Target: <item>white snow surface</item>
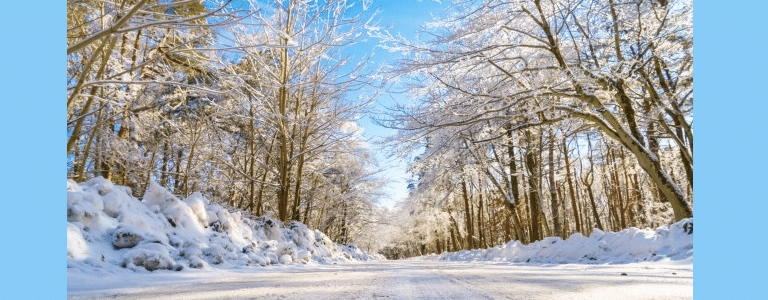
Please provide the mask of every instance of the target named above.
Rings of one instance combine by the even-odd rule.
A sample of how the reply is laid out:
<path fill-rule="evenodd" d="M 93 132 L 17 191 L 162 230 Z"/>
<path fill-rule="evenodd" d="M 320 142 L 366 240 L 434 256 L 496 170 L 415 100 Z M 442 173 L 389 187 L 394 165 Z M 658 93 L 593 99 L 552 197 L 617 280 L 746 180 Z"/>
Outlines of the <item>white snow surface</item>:
<path fill-rule="evenodd" d="M 111 277 L 141 273 L 183 273 L 198 269 L 206 270 L 235 269 L 273 265 L 291 265 L 322 264 L 383 259 L 382 255 L 366 253 L 356 247 L 335 244 L 320 231 L 308 229 L 305 225 L 294 221 L 285 226 L 267 216 L 257 217 L 248 216 L 241 212 L 232 212 L 218 204 L 209 203 L 201 193 L 195 193 L 184 199 L 180 199 L 152 181 L 142 201 L 133 197 L 128 187 L 115 185 L 106 179 L 99 177 L 79 184 L 71 180 L 67 180 L 67 260 L 68 286 L 73 287 L 99 277 Z"/>
<path fill-rule="evenodd" d="M 598 229 L 594 229 L 590 236 L 586 237 L 579 233 L 575 233 L 565 240 L 558 237 L 549 237 L 525 246 L 516 240 L 503 245 L 486 249 L 468 250 L 419 257 L 428 260 L 470 261 L 512 262 L 519 263 L 590 264 L 602 264 L 607 263 L 614 264 L 644 262 L 673 261 L 692 264 L 693 258 L 693 218 L 688 218 L 670 225 L 662 226 L 654 230 L 649 228 L 641 229 L 632 227 L 618 232 L 604 232 Z"/>
<path fill-rule="evenodd" d="M 507 298 L 532 299 L 608 299 L 620 294 L 623 299 L 693 299 L 693 219 L 688 219 L 655 229 L 631 228 L 614 233 L 594 230 L 588 238 L 577 233 L 567 239 L 549 238 L 527 245 L 514 241 L 495 248 L 430 255 L 409 260 L 386 261 L 378 254 L 368 254 L 354 247 L 334 244 L 328 237 L 297 222 L 292 222 L 286 227 L 267 217 L 251 217 L 208 202 L 203 195 L 196 193 L 185 199 L 179 199 L 155 183 L 151 183 L 143 200 L 135 199 L 127 187 L 117 186 L 101 177 L 83 183 L 67 182 L 67 297 L 73 299 L 254 299 L 338 299 L 342 298 L 447 299 Z"/>
<path fill-rule="evenodd" d="M 283 265 L 266 268 L 194 270 L 187 272 L 166 271 L 162 274 L 126 274 L 119 277 L 90 278 L 85 285 L 72 286 L 69 281 L 84 281 L 82 275 L 68 274 L 68 299 L 162 300 L 191 299 L 380 299 L 545 299 L 591 300 L 598 299 L 693 299 L 693 266 L 675 261 L 620 264 L 543 264 L 500 262 L 459 262 L 428 260 L 382 260 L 378 261 L 357 261 L 332 265 Z"/>

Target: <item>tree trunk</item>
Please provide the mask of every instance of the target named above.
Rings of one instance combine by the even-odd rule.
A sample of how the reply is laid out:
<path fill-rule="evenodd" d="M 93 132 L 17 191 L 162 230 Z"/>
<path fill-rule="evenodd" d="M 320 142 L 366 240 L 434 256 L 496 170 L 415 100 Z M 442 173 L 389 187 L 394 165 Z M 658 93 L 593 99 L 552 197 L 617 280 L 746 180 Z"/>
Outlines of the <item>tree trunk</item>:
<path fill-rule="evenodd" d="M 509 163 L 511 182 L 511 186 L 512 196 L 516 202 L 519 198 L 519 193 L 517 169 L 516 160 L 514 149 L 512 131 L 512 124 L 509 124 L 506 132 L 508 140 L 509 140 L 507 152 L 508 153 Z"/>
<path fill-rule="evenodd" d="M 168 140 L 165 140 L 163 147 L 163 156 L 162 161 L 161 172 L 160 185 L 164 187 L 168 187 L 166 185 L 168 181 L 168 167 L 169 155 L 168 150 L 169 152 L 168 145 L 169 144 Z"/>
<path fill-rule="evenodd" d="M 288 135 L 287 131 L 288 124 L 287 120 L 288 116 L 287 111 L 287 107 L 289 99 L 288 89 L 289 69 L 289 55 L 288 48 L 289 42 L 288 38 L 291 34 L 292 20 L 292 7 L 289 3 L 289 8 L 286 13 L 286 19 L 284 31 L 285 35 L 281 40 L 281 44 L 285 47 L 280 50 L 280 85 L 278 97 L 278 122 L 279 142 L 280 146 L 279 151 L 279 162 L 278 171 L 279 177 L 278 181 L 279 187 L 277 198 L 278 198 L 278 217 L 283 222 L 288 221 L 289 181 L 289 162 Z"/>
<path fill-rule="evenodd" d="M 531 215 L 530 200 L 531 198 L 529 197 L 530 193 L 525 192 L 523 193 L 524 201 L 524 205 L 522 208 L 522 214 L 527 217 L 527 221 L 526 225 L 528 225 L 527 231 L 525 237 L 524 243 L 527 244 L 533 241 L 532 228 L 531 222 L 533 218 Z M 523 175 L 523 181 L 525 182 L 527 177 Z M 525 165 L 525 159 L 521 162 Z"/>
<path fill-rule="evenodd" d="M 566 203 L 567 203 L 565 193 L 566 195 L 565 186 L 561 184 L 558 187 L 557 191 L 559 199 L 562 199 L 561 203 L 562 205 L 563 223 L 562 234 L 559 236 L 565 240 L 570 234 L 572 232 L 570 228 L 570 224 L 568 216 L 568 209 Z"/>
<path fill-rule="evenodd" d="M 468 191 L 466 182 L 464 178 L 462 178 L 462 193 L 464 201 L 465 211 L 466 224 L 467 228 L 467 238 L 468 243 L 467 245 L 468 249 L 475 249 L 474 240 L 474 231 L 473 227 L 472 214 L 470 210 L 470 204 Z"/>
<path fill-rule="evenodd" d="M 173 174 L 174 180 L 174 193 L 178 193 L 181 187 L 181 179 L 179 178 L 181 173 L 181 164 L 183 156 L 183 149 L 179 149 L 177 153 L 177 159 L 175 165 L 175 174 Z"/>
<path fill-rule="evenodd" d="M 155 160 L 158 148 L 157 144 L 156 146 L 155 144 L 155 151 L 153 151 L 150 160 L 150 166 L 147 170 L 147 174 L 144 186 L 143 187 L 140 191 L 136 191 L 142 193 L 142 195 L 145 193 L 149 185 L 152 180 L 152 174 L 154 170 L 155 164 Z"/>
<path fill-rule="evenodd" d="M 583 229 L 580 215 L 580 211 L 577 202 L 577 197 L 575 193 L 571 175 L 569 154 L 567 147 L 567 141 L 566 137 L 563 137 L 563 155 L 565 162 L 566 175 L 570 196 L 571 200 L 571 204 L 576 226 L 577 230 L 581 232 Z"/>
<path fill-rule="evenodd" d="M 541 240 L 543 237 L 540 229 L 542 228 L 541 218 L 542 214 L 542 209 L 540 205 L 540 200 L 538 192 L 538 178 L 536 158 L 534 153 L 530 149 L 525 153 L 526 163 L 526 167 L 531 175 L 528 176 L 529 190 L 529 203 L 531 219 L 530 217 L 531 236 L 530 239 L 531 242 Z"/>
<path fill-rule="evenodd" d="M 256 215 L 262 216 L 263 212 L 263 196 L 266 183 L 266 178 L 268 174 L 268 168 L 270 160 L 272 156 L 272 152 L 275 140 L 275 137 L 273 136 L 270 142 L 270 146 L 266 154 L 265 163 L 265 168 L 264 173 L 261 180 L 258 196 L 258 200 L 256 208 Z"/>
<path fill-rule="evenodd" d="M 299 221 L 300 217 L 299 211 L 300 199 L 300 189 L 302 181 L 302 176 L 304 161 L 304 153 L 299 154 L 297 165 L 296 178 L 296 183 L 294 197 L 294 201 L 292 209 L 292 219 L 298 221 Z"/>
<path fill-rule="evenodd" d="M 510 168 L 510 174 L 508 179 L 506 174 L 502 177 L 506 186 L 502 186 L 497 179 L 490 171 L 490 167 L 484 166 L 485 173 L 488 178 L 496 188 L 497 192 L 504 198 L 503 203 L 513 217 L 513 224 L 516 234 L 518 237 L 522 236 L 522 230 L 516 208 L 519 200 L 517 194 L 518 192 L 518 185 L 516 171 L 515 156 L 510 142 L 508 149 L 508 157 L 510 160 L 509 164 Z M 495 147 L 492 147 L 492 151 L 497 162 L 500 166 L 503 165 L 499 155 L 498 154 Z M 509 189 L 511 189 L 513 193 L 510 198 Z M 478 154 L 475 158 L 480 159 Z"/>
<path fill-rule="evenodd" d="M 554 174 L 555 170 L 554 159 L 554 134 L 552 129 L 550 127 L 549 138 L 548 160 L 549 168 L 548 179 L 549 183 L 549 187 L 551 203 L 551 210 L 553 222 L 553 236 L 562 236 L 562 232 L 561 225 L 559 207 L 560 206 L 557 191 L 557 186 L 555 180 Z"/>
<path fill-rule="evenodd" d="M 84 173 L 86 168 L 87 158 L 89 157 L 91 145 L 94 138 L 98 131 L 98 128 L 101 122 L 102 109 L 100 109 L 96 117 L 96 122 L 86 142 L 83 152 L 76 174 L 76 181 L 85 181 L 85 177 Z"/>
<path fill-rule="evenodd" d="M 463 247 L 459 246 L 463 244 L 461 241 L 462 239 L 457 222 L 450 211 L 448 213 L 450 221 L 451 221 L 451 236 L 453 247 L 453 251 L 457 251 Z"/>
<path fill-rule="evenodd" d="M 255 188 L 256 184 L 255 179 L 255 164 L 256 156 L 255 141 L 256 137 L 255 126 L 255 121 L 253 109 L 253 104 L 251 100 L 251 104 L 249 108 L 250 119 L 249 126 L 250 132 L 249 145 L 249 150 L 250 154 L 248 159 L 250 163 L 249 177 L 249 209 L 252 214 L 255 210 L 255 206 L 256 194 Z M 249 93 L 249 101 L 250 99 L 250 95 Z"/>
<path fill-rule="evenodd" d="M 450 251 L 453 252 L 458 250 L 457 245 L 456 237 L 455 236 L 454 230 L 451 226 L 450 230 L 451 246 L 451 247 Z"/>
<path fill-rule="evenodd" d="M 484 248 L 486 248 L 486 242 L 484 233 L 483 210 L 483 198 L 482 191 L 477 192 L 479 196 L 479 200 L 477 212 L 477 219 L 476 217 L 479 240 L 479 247 Z"/>
<path fill-rule="evenodd" d="M 191 167 L 193 163 L 193 158 L 195 153 L 196 147 L 197 138 L 195 138 L 190 150 L 190 152 L 188 156 L 186 167 L 185 166 L 183 189 L 184 193 L 184 197 L 188 197 L 189 195 L 189 182 Z"/>
<path fill-rule="evenodd" d="M 90 94 L 83 108 L 81 109 L 76 121 L 69 139 L 67 143 L 67 154 L 68 156 L 75 142 L 79 139 L 83 122 L 85 118 L 83 117 L 90 112 L 96 93 L 100 86 L 93 86 L 90 91 Z M 102 52 L 102 61 L 95 77 L 96 80 L 101 79 L 105 71 L 110 54 L 116 43 L 117 39 L 116 37 L 109 40 L 109 46 L 107 46 L 107 50 Z M 103 43 L 107 43 L 106 37 Z M 72 97 L 76 96 L 74 91 Z"/>
<path fill-rule="evenodd" d="M 346 202 L 343 202 L 342 205 L 343 214 L 342 218 L 341 229 L 341 243 L 343 244 L 347 244 L 347 206 Z"/>
<path fill-rule="evenodd" d="M 592 187 L 593 178 L 590 179 L 590 175 L 594 172 L 591 168 L 582 180 L 584 185 L 587 190 L 592 209 L 593 218 L 599 230 L 604 230 L 604 228 L 601 221 L 597 210 L 597 206 L 595 201 L 593 192 Z"/>
<path fill-rule="evenodd" d="M 557 108 L 567 112 L 574 116 L 593 123 L 602 132 L 619 142 L 635 155 L 639 163 L 659 189 L 669 201 L 672 206 L 676 220 L 692 217 L 692 211 L 685 199 L 685 195 L 669 176 L 662 170 L 658 156 L 651 152 L 645 146 L 636 124 L 633 119 L 634 111 L 632 104 L 627 102 L 622 97 L 624 83 L 620 80 L 612 83 L 614 87 L 622 87 L 617 90 L 619 98 L 619 104 L 623 113 L 628 119 L 626 126 L 622 125 L 610 109 L 606 108 L 595 95 L 587 93 L 582 85 L 576 81 L 574 75 L 561 52 L 558 40 L 551 29 L 549 21 L 545 17 L 540 1 L 534 1 L 539 13 L 540 20 L 536 21 L 546 35 L 549 46 L 549 50 L 557 61 L 559 66 L 569 74 L 575 91 L 579 96 L 580 100 L 594 108 L 602 119 L 593 114 L 576 111 L 566 107 Z M 627 132 L 627 126 L 631 133 Z"/>
<path fill-rule="evenodd" d="M 495 238 L 494 233 L 497 227 L 496 224 L 498 224 L 497 220 L 497 215 L 493 212 L 494 210 L 490 206 L 492 201 L 486 201 L 486 205 L 485 209 L 486 215 L 486 229 L 488 230 L 486 236 L 486 244 L 492 247 L 495 243 Z"/>

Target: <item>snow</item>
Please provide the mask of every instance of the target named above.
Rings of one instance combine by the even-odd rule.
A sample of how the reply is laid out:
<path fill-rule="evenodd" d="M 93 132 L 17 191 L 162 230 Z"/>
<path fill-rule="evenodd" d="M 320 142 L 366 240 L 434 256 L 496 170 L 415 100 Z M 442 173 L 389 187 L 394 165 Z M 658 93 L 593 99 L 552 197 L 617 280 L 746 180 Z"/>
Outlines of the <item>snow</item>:
<path fill-rule="evenodd" d="M 164 271 L 158 274 L 127 274 L 119 278 L 109 278 L 91 281 L 88 286 L 70 287 L 67 298 L 72 299 L 375 299 L 382 298 L 397 299 L 615 299 L 619 294 L 621 299 L 693 299 L 693 273 L 690 267 L 660 262 L 596 265 L 580 264 L 550 265 L 501 262 L 459 262 L 428 260 L 381 260 L 328 265 L 281 265 L 268 268 L 260 268 L 181 272 Z M 68 280 L 80 279 L 80 275 L 68 273 Z"/>
<path fill-rule="evenodd" d="M 641 229 L 632 227 L 618 232 L 604 232 L 595 228 L 588 238 L 579 233 L 575 233 L 565 240 L 552 236 L 525 246 L 516 240 L 494 248 L 462 251 L 425 256 L 420 259 L 432 259 L 454 261 L 486 261 L 569 264 L 592 264 L 609 263 L 614 264 L 640 262 L 675 261 L 692 264 L 693 258 L 693 218 L 682 220 L 673 224 L 660 227 L 654 230 L 649 228 Z"/>
<path fill-rule="evenodd" d="M 309 229 L 301 223 L 291 222 L 286 226 L 266 216 L 255 217 L 239 212 L 231 212 L 223 206 L 209 202 L 201 193 L 195 193 L 181 200 L 156 183 L 151 182 L 142 200 L 133 197 L 129 188 L 116 185 L 100 177 L 81 183 L 67 180 L 67 255 L 68 285 L 73 288 L 104 277 L 120 277 L 135 273 L 170 272 L 190 272 L 194 269 L 208 270 L 259 267 L 271 265 L 306 265 L 383 259 L 382 255 L 366 253 L 353 246 L 337 245 L 321 232 Z"/>
<path fill-rule="evenodd" d="M 567 239 L 549 238 L 527 245 L 514 241 L 494 248 L 430 255 L 410 260 L 386 261 L 379 255 L 366 253 L 353 246 L 337 245 L 322 233 L 297 222 L 284 226 L 268 217 L 254 217 L 211 203 L 199 192 L 181 200 L 153 182 L 142 200 L 132 197 L 130 189 L 115 185 L 101 177 L 83 183 L 67 182 L 67 293 L 70 299 L 108 298 L 123 299 L 188 299 L 252 298 L 256 297 L 302 299 L 375 298 L 482 298 L 581 299 L 608 298 L 619 295 L 627 299 L 688 299 L 693 295 L 693 218 L 655 229 L 630 228 L 617 232 L 594 231 L 587 237 L 576 233 Z"/>

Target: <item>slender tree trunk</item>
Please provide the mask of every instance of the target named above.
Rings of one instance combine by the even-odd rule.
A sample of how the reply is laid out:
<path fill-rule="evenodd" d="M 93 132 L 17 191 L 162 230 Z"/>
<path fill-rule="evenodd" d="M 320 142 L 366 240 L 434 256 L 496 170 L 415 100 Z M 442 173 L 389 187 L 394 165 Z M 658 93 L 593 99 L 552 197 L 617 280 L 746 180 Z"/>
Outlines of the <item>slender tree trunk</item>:
<path fill-rule="evenodd" d="M 509 167 L 511 176 L 511 189 L 514 200 L 516 201 L 520 198 L 519 195 L 518 178 L 517 171 L 518 173 L 516 162 L 516 157 L 514 152 L 514 148 L 512 132 L 512 124 L 509 124 L 506 133 L 509 141 L 507 150 L 509 161 Z"/>
<path fill-rule="evenodd" d="M 464 201 L 465 211 L 466 224 L 467 228 L 467 238 L 468 243 L 467 245 L 468 249 L 475 249 L 474 240 L 474 231 L 473 227 L 472 214 L 470 210 L 470 204 L 468 191 L 466 182 L 464 178 L 462 178 L 462 193 Z"/>
<path fill-rule="evenodd" d="M 113 177 L 113 172 L 114 160 L 111 154 L 106 154 L 109 153 L 108 148 L 101 148 L 102 156 L 107 155 L 104 157 L 102 157 L 101 162 L 102 166 L 101 167 L 102 177 L 108 180 L 112 181 Z M 108 124 L 110 129 L 109 130 L 113 129 L 115 125 L 114 122 Z"/>
<path fill-rule="evenodd" d="M 495 213 L 492 212 L 494 211 L 490 206 L 491 202 L 490 200 L 485 202 L 486 222 L 486 226 L 487 231 L 486 238 L 487 239 L 486 244 L 492 247 L 495 243 L 494 233 L 496 230 L 496 224 L 498 224 L 496 217 L 497 217 Z"/>
<path fill-rule="evenodd" d="M 189 182 L 191 167 L 193 163 L 193 160 L 195 153 L 197 141 L 197 138 L 195 138 L 190 150 L 190 152 L 188 156 L 186 167 L 185 166 L 183 189 L 184 193 L 184 197 L 188 197 L 189 195 Z"/>
<path fill-rule="evenodd" d="M 693 172 L 692 161 L 689 160 L 689 156 L 687 155 L 684 141 L 678 145 L 679 151 L 681 158 L 681 164 L 682 164 L 686 174 L 686 177 L 689 188 L 693 188 Z M 677 118 L 673 118 L 676 128 L 676 132 L 678 137 L 681 141 L 684 140 L 685 135 L 683 133 L 683 128 L 682 130 L 683 125 Z M 691 160 L 692 158 L 692 152 L 691 154 Z M 692 144 L 689 146 L 692 147 Z"/>
<path fill-rule="evenodd" d="M 482 248 L 486 248 L 487 243 L 486 242 L 484 233 L 483 210 L 483 196 L 482 191 L 479 191 L 478 194 L 479 196 L 479 200 L 477 214 L 477 224 L 479 239 L 480 247 Z"/>
<path fill-rule="evenodd" d="M 567 206 L 565 186 L 562 184 L 559 185 L 557 190 L 559 199 L 562 199 L 561 204 L 562 204 L 563 222 L 563 226 L 562 231 L 561 238 L 566 239 L 571 233 L 568 211 Z"/>
<path fill-rule="evenodd" d="M 531 197 L 529 197 L 530 193 L 524 192 L 523 195 L 524 198 L 523 215 L 527 217 L 527 221 L 526 225 L 528 225 L 524 243 L 528 244 L 534 241 L 533 234 L 533 228 L 532 223 L 533 217 L 531 213 L 531 206 L 530 208 Z M 527 176 L 523 176 L 522 180 L 526 182 Z M 525 165 L 525 159 L 521 162 Z"/>
<path fill-rule="evenodd" d="M 280 85 L 278 99 L 278 115 L 279 119 L 278 126 L 280 148 L 279 149 L 279 161 L 278 172 L 279 176 L 278 203 L 278 214 L 279 218 L 282 222 L 286 222 L 288 218 L 289 179 L 289 159 L 288 138 L 287 107 L 289 99 L 288 89 L 289 69 L 289 59 L 288 38 L 292 33 L 291 27 L 293 26 L 293 17 L 292 6 L 289 2 L 286 14 L 286 19 L 284 31 L 285 37 L 281 39 L 281 44 L 286 47 L 280 50 Z"/>
<path fill-rule="evenodd" d="M 506 220 L 503 225 L 504 233 L 504 239 L 505 241 L 509 241 L 513 239 L 511 229 L 510 222 L 511 224 L 511 217 L 512 213 L 508 213 L 510 214 L 506 214 Z M 520 240 L 520 236 L 515 236 L 514 238 L 518 240 Z"/>
<path fill-rule="evenodd" d="M 275 137 L 273 136 L 270 142 L 270 146 L 266 154 L 265 163 L 265 169 L 261 181 L 258 196 L 258 200 L 256 208 L 256 215 L 262 216 L 263 212 L 263 196 L 265 188 L 266 182 L 266 178 L 268 174 L 268 168 L 270 160 L 272 156 L 272 152 L 275 141 Z"/>
<path fill-rule="evenodd" d="M 510 172 L 511 176 L 511 188 L 512 194 L 516 204 L 517 204 L 520 198 L 519 187 L 518 171 L 516 163 L 516 156 L 514 152 L 514 146 L 512 142 L 511 130 L 508 130 L 507 133 L 510 141 L 508 146 L 509 164 Z M 515 205 L 510 208 L 514 223 L 515 227 L 515 232 L 517 239 L 522 240 L 523 238 L 523 234 L 518 214 L 516 210 L 516 205 Z"/>
<path fill-rule="evenodd" d="M 159 146 L 155 145 L 155 149 L 152 153 L 150 160 L 150 165 L 148 169 L 147 167 L 147 173 L 145 183 L 143 187 L 140 191 L 136 191 L 142 193 L 142 195 L 146 192 L 147 188 L 152 180 L 152 174 L 154 170 L 155 164 L 156 155 L 158 151 L 157 147 Z"/>
<path fill-rule="evenodd" d="M 540 200 L 538 190 L 538 178 L 536 158 L 534 153 L 530 149 L 525 153 L 526 163 L 526 167 L 531 175 L 528 176 L 529 190 L 529 200 L 531 227 L 531 235 L 530 242 L 541 240 L 543 236 L 540 229 L 542 228 L 542 209 L 540 205 Z"/>
<path fill-rule="evenodd" d="M 621 165 L 623 173 L 624 183 L 625 181 L 624 187 L 625 203 L 621 208 L 623 216 L 626 216 L 624 222 L 624 228 L 625 228 L 635 223 L 634 222 L 635 216 L 633 207 L 637 202 L 636 196 L 633 190 L 631 190 L 632 186 L 632 182 L 628 173 L 626 165 L 627 164 L 625 155 L 623 149 L 619 148 L 621 161 Z"/>
<path fill-rule="evenodd" d="M 341 242 L 342 244 L 346 244 L 348 243 L 347 238 L 347 206 L 346 202 L 342 202 L 342 208 L 343 212 L 341 226 Z"/>
<path fill-rule="evenodd" d="M 249 160 L 249 209 L 252 214 L 255 210 L 255 202 L 256 198 L 255 165 L 256 158 L 255 147 L 255 140 L 256 136 L 255 127 L 255 119 L 253 109 L 253 104 L 251 100 L 251 105 L 249 107 L 250 120 L 249 124 L 250 136 L 248 145 L 250 154 L 248 158 Z M 248 99 L 250 100 L 250 94 Z"/>
<path fill-rule="evenodd" d="M 588 193 L 590 203 L 591 203 L 593 218 L 597 225 L 598 229 L 604 230 L 604 228 L 598 214 L 597 207 L 594 197 L 592 186 L 592 179 L 589 178 L 593 170 L 589 170 L 587 174 L 582 180 Z"/>
<path fill-rule="evenodd" d="M 169 149 L 168 148 L 169 144 L 168 140 L 165 140 L 164 143 L 163 150 L 163 154 L 161 170 L 160 185 L 164 187 L 168 187 L 166 185 L 168 181 L 168 170 L 169 152 L 168 154 Z"/>
<path fill-rule="evenodd" d="M 81 130 L 84 119 L 84 116 L 90 112 L 96 94 L 100 87 L 97 86 L 93 86 L 87 99 L 85 104 L 81 110 L 79 115 L 76 117 L 77 121 L 76 121 L 69 139 L 67 143 L 67 154 L 68 156 L 72 148 L 72 147 L 79 138 L 81 134 Z M 109 40 L 109 44 L 106 51 L 102 52 L 102 61 L 95 77 L 96 80 L 101 79 L 105 71 L 109 57 L 109 55 L 116 44 L 117 38 L 115 37 Z M 103 43 L 107 43 L 106 37 Z M 76 96 L 74 92 L 72 96 Z"/>
<path fill-rule="evenodd" d="M 309 224 L 309 217 L 311 212 L 310 208 L 312 203 L 315 196 L 315 192 L 314 192 L 317 187 L 318 182 L 316 178 L 313 183 L 309 197 L 305 202 L 305 206 L 304 215 L 303 213 L 304 218 L 302 223 L 307 224 Z"/>
<path fill-rule="evenodd" d="M 174 180 L 174 193 L 178 193 L 180 191 L 182 180 L 180 179 L 181 173 L 181 164 L 183 156 L 183 151 L 184 150 L 180 149 L 177 153 L 177 159 L 175 165 L 175 174 L 173 174 Z"/>
<path fill-rule="evenodd" d="M 299 210 L 300 200 L 300 189 L 302 181 L 302 176 L 304 161 L 304 153 L 300 154 L 299 155 L 297 164 L 296 183 L 294 197 L 294 201 L 292 209 L 292 219 L 298 221 L 300 218 Z"/>
<path fill-rule="evenodd" d="M 98 132 L 98 128 L 101 122 L 102 109 L 100 109 L 96 117 L 96 121 L 94 126 L 86 142 L 80 162 L 77 169 L 76 176 L 76 181 L 85 181 L 85 174 L 84 174 L 86 167 L 88 157 L 89 157 L 91 145 L 94 138 Z"/>
<path fill-rule="evenodd" d="M 607 201 L 607 206 L 609 213 L 610 229 L 617 230 L 620 225 L 620 222 L 618 212 L 618 207 L 621 201 L 621 194 L 617 192 L 620 184 L 614 176 L 614 168 L 615 158 L 612 153 L 610 146 L 605 142 L 606 152 L 602 155 L 607 158 L 607 163 L 602 166 L 603 183 Z"/>
<path fill-rule="evenodd" d="M 554 159 L 554 149 L 555 145 L 554 140 L 554 132 L 550 127 L 549 138 L 548 160 L 549 168 L 549 173 L 548 175 L 551 204 L 551 210 L 553 222 L 553 228 L 554 232 L 552 234 L 555 236 L 562 236 L 562 232 L 561 225 L 559 207 L 560 206 L 557 191 L 557 186 L 555 180 L 554 174 L 555 170 Z"/>
<path fill-rule="evenodd" d="M 497 192 L 502 196 L 504 205 L 508 209 L 512 216 L 513 225 L 517 236 L 522 236 L 522 230 L 516 208 L 521 199 L 516 198 L 520 195 L 515 194 L 518 192 L 517 185 L 516 165 L 514 161 L 515 157 L 514 152 L 510 145 L 508 148 L 508 157 L 511 161 L 509 162 L 510 166 L 510 177 L 508 179 L 506 173 L 502 178 L 504 181 L 505 185 L 503 186 L 499 183 L 496 177 L 491 172 L 489 166 L 484 166 L 484 170 L 486 175 L 496 188 Z M 492 147 L 492 151 L 496 160 L 499 165 L 503 165 L 499 155 L 498 154 L 495 147 Z M 480 155 L 476 155 L 472 152 L 471 152 L 478 160 Z M 508 195 L 511 188 L 513 194 L 512 196 Z"/>
<path fill-rule="evenodd" d="M 451 221 L 451 236 L 453 248 L 453 251 L 457 251 L 462 248 L 458 246 L 463 244 L 460 239 L 462 239 L 457 222 L 450 211 L 448 213 L 450 221 Z"/>
<path fill-rule="evenodd" d="M 580 215 L 580 211 L 577 202 L 577 197 L 575 193 L 571 175 L 569 155 L 567 145 L 567 138 L 563 136 L 563 155 L 565 162 L 566 175 L 570 196 L 571 200 L 571 204 L 577 230 L 581 232 L 583 229 Z"/>

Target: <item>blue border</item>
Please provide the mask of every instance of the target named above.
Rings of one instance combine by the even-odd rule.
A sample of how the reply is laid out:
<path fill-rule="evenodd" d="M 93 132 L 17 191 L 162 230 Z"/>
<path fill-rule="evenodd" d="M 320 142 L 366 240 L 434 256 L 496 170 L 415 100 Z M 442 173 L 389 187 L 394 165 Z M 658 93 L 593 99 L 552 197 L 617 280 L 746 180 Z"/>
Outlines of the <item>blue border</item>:
<path fill-rule="evenodd" d="M 57 48 L 56 42 L 63 47 L 65 42 L 65 1 L 37 3 L 11 1 L 4 4 L 5 15 L 0 19 L 2 50 L 2 105 L 0 109 L 0 156 L 3 160 L 0 182 L 2 194 L 0 217 L 3 235 L 0 256 L 3 260 L 2 294 L 4 299 L 60 299 L 66 297 L 66 259 L 64 254 L 66 239 L 64 228 L 66 203 L 64 199 L 64 157 L 61 152 L 64 144 L 65 105 L 64 100 L 64 72 L 66 65 L 63 49 Z"/>
<path fill-rule="evenodd" d="M 694 7 L 695 67 L 695 86 L 699 93 L 695 106 L 696 156 L 695 212 L 697 216 L 697 283 L 694 290 L 697 298 L 718 299 L 749 298 L 763 282 L 765 263 L 762 259 L 762 225 L 759 218 L 766 210 L 765 196 L 757 190 L 764 185 L 762 174 L 767 166 L 763 121 L 768 110 L 762 81 L 766 63 L 765 34 L 757 31 L 764 28 L 766 3 L 756 1 L 730 3 L 697 1 Z M 3 63 L 2 81 L 3 101 L 0 117 L 1 154 L 4 159 L 4 169 L 0 174 L 3 203 L 0 215 L 5 227 L 0 255 L 4 260 L 3 296 L 10 299 L 47 299 L 64 298 L 66 294 L 66 264 L 63 252 L 66 241 L 63 229 L 65 204 L 62 198 L 64 176 L 63 155 L 58 162 L 55 147 L 62 147 L 64 138 L 63 70 L 66 62 L 55 45 L 57 38 L 64 44 L 65 25 L 65 9 L 47 2 L 32 8 L 25 2 L 12 1 L 5 4 L 6 15 L 0 19 Z"/>
<path fill-rule="evenodd" d="M 755 299 L 765 297 L 760 295 L 766 276 L 762 233 L 765 228 L 763 220 L 766 209 L 765 192 L 757 190 L 765 186 L 764 173 L 768 165 L 764 122 L 768 119 L 764 75 L 766 69 L 765 14 L 768 4 L 756 1 L 727 3 L 713 2 L 696 2 L 694 6 L 695 72 L 697 76 L 694 82 L 698 95 L 695 111 L 696 150 L 694 211 L 698 221 L 696 243 L 697 251 L 697 283 L 694 290 L 695 298 L 716 299 Z"/>

